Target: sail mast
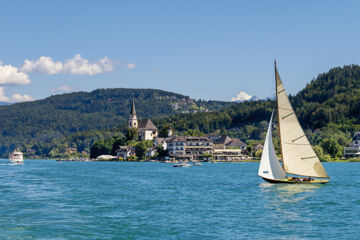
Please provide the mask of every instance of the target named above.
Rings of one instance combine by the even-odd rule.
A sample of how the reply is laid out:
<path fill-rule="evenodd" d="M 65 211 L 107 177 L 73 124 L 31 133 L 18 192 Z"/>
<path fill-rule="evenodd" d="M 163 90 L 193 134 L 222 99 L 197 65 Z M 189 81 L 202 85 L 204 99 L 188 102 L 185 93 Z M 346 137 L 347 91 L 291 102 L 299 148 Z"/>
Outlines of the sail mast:
<path fill-rule="evenodd" d="M 278 75 L 276 63 L 276 58 L 274 61 L 275 74 L 275 78 L 276 94 L 276 102 L 278 125 L 278 132 L 279 136 L 280 148 L 282 163 L 282 167 L 284 170 L 285 172 L 284 164 L 284 160 L 282 148 L 281 133 L 280 127 L 279 114 L 279 110 L 278 97 L 277 80 Z"/>

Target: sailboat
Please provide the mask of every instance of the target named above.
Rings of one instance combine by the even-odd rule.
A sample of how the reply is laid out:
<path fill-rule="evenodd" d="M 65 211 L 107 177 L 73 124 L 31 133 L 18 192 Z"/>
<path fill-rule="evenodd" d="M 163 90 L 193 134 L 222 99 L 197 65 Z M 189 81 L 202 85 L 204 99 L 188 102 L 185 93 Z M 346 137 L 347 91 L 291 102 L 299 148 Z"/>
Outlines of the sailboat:
<path fill-rule="evenodd" d="M 280 163 L 275 153 L 272 136 L 272 125 L 274 110 L 272 114 L 269 123 L 259 168 L 258 175 L 268 182 L 275 183 L 316 183 L 323 184 L 330 181 L 327 173 L 316 154 L 308 140 L 297 118 L 286 93 L 278 72 L 277 70 L 276 61 L 275 62 L 276 101 L 281 154 L 282 160 L 282 166 Z"/>

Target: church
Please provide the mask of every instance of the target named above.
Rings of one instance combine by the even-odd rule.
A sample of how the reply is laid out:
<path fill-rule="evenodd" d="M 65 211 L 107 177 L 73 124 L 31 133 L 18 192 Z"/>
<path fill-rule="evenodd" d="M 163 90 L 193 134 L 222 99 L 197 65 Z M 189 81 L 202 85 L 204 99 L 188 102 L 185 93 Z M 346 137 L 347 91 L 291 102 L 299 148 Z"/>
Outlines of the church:
<path fill-rule="evenodd" d="M 131 128 L 136 128 L 138 131 L 139 136 L 139 140 L 154 140 L 158 135 L 158 130 L 157 128 L 150 119 L 142 119 L 139 123 L 136 115 L 135 104 L 133 99 L 132 102 L 130 114 L 128 122 L 128 127 Z"/>

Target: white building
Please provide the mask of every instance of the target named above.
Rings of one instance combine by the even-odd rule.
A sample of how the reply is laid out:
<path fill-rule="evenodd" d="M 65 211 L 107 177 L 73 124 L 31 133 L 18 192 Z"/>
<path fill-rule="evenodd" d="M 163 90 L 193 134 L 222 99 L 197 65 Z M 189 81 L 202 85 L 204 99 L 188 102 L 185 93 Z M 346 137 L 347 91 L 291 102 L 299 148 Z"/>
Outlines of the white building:
<path fill-rule="evenodd" d="M 139 124 L 138 131 L 140 140 L 154 140 L 158 135 L 158 130 L 155 125 L 154 125 L 150 119 L 142 119 Z"/>
<path fill-rule="evenodd" d="M 127 160 L 127 158 L 131 156 L 135 156 L 135 147 L 131 146 L 120 146 L 118 150 L 116 151 L 118 159 L 119 158 L 124 158 L 122 159 Z"/>
<path fill-rule="evenodd" d="M 168 143 L 167 147 L 169 152 L 169 156 L 177 158 L 198 159 L 205 154 L 213 154 L 214 150 L 213 142 L 209 139 L 206 137 L 195 137 L 180 136 L 172 138 Z"/>
<path fill-rule="evenodd" d="M 355 158 L 360 157 L 360 132 L 356 132 L 354 135 L 352 141 L 353 139 L 352 143 L 349 143 L 347 147 L 344 147 L 344 157 L 347 158 Z"/>

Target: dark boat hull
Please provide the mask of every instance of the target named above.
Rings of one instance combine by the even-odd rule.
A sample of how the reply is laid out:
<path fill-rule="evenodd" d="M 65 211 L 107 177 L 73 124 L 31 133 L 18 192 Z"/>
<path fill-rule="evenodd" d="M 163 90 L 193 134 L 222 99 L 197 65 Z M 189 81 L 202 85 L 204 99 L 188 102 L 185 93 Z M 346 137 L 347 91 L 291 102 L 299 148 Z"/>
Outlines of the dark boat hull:
<path fill-rule="evenodd" d="M 261 177 L 266 181 L 272 183 L 278 183 L 295 184 L 324 184 L 329 182 L 331 180 L 327 179 L 313 179 L 309 181 L 305 181 L 290 179 L 292 178 L 278 179 L 269 179 Z"/>

